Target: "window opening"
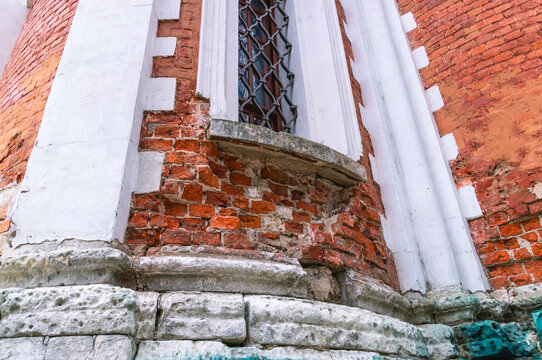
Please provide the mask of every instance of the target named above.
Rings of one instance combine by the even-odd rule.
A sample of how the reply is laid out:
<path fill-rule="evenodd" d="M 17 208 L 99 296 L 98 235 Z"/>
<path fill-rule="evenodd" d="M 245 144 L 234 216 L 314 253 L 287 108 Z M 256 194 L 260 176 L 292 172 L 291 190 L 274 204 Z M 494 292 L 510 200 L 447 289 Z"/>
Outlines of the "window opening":
<path fill-rule="evenodd" d="M 287 33 L 289 18 L 284 9 L 286 0 L 239 0 L 239 22 L 238 26 L 239 40 L 238 56 L 239 72 L 238 85 L 239 107 L 239 121 L 266 127 L 276 131 L 292 132 L 297 116 L 297 107 L 293 104 L 291 97 L 294 81 L 294 75 L 289 69 L 289 63 L 292 49 L 292 45 L 287 39 Z"/>

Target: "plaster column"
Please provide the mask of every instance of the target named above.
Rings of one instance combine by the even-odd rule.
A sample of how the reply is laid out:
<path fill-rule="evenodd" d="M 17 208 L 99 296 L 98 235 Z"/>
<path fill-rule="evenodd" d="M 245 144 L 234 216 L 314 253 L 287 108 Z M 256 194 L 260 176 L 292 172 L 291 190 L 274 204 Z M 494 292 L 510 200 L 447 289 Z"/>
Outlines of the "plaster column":
<path fill-rule="evenodd" d="M 0 5 L 0 78 L 2 74 L 10 56 L 14 45 L 18 37 L 28 13 L 28 9 L 26 0 L 1 0 Z"/>

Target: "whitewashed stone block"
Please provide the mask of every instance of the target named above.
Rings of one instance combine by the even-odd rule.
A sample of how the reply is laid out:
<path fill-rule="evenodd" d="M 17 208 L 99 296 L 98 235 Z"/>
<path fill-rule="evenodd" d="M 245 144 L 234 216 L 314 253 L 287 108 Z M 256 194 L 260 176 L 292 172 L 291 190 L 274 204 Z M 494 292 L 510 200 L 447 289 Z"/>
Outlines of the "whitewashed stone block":
<path fill-rule="evenodd" d="M 210 340 L 219 339 L 228 344 L 239 344 L 243 342 L 246 336 L 246 327 L 244 315 L 245 309 L 242 294 L 194 293 L 167 293 L 160 299 L 160 306 L 162 313 L 157 330 L 158 338 L 169 339 Z"/>
<path fill-rule="evenodd" d="M 24 338 L 0 339 L 0 360 L 44 360 L 46 347 L 44 344 L 44 339 L 41 337 L 36 337 L 32 338 Z"/>
<path fill-rule="evenodd" d="M 66 337 L 56 337 L 50 338 L 48 342 L 45 356 L 45 360 L 56 360 L 60 359 L 67 360 L 73 360 L 88 359 L 92 353 L 94 344 L 94 340 L 92 336 L 68 336 Z"/>
<path fill-rule="evenodd" d="M 136 295 L 132 290 L 105 285 L 90 285 L 88 286 L 68 286 L 64 287 L 31 289 L 9 292 L 0 306 L 0 333 L 4 337 L 37 336 L 85 335 L 104 334 L 122 334 L 135 335 L 137 326 L 135 316 L 138 305 Z"/>

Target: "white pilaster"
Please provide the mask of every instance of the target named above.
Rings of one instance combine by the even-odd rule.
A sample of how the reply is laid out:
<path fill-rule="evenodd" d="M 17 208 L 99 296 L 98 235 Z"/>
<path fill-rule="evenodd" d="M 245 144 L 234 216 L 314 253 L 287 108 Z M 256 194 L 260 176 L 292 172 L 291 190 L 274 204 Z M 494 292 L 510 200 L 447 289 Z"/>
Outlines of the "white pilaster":
<path fill-rule="evenodd" d="M 12 218 L 15 231 L 12 246 L 49 240 L 59 241 L 67 239 L 112 241 L 116 239 L 122 241 L 128 218 L 131 195 L 137 180 L 139 157 L 137 149 L 143 112 L 150 106 L 155 110 L 172 110 L 176 83 L 171 79 L 150 79 L 154 46 L 158 24 L 157 5 L 163 6 L 161 12 L 169 18 L 177 2 L 177 18 L 180 0 L 80 0 L 48 100 L 36 142 L 30 158 L 18 201 Z M 164 85 L 158 95 L 152 90 L 157 83 Z"/>
<path fill-rule="evenodd" d="M 443 105 L 437 86 L 425 93 L 404 30 L 411 30 L 413 22 L 411 17 L 401 19 L 395 0 L 341 0 L 346 11 L 348 26 L 347 32 L 352 43 L 356 62 L 354 66 L 364 94 L 363 120 L 371 135 L 375 152 L 375 175 L 381 186 L 386 217 L 383 221 L 386 240 L 396 259 L 402 290 L 425 290 L 421 283 L 426 281 L 432 290 L 462 284 L 466 289 L 474 291 L 487 289 L 487 283 L 469 234 L 465 218 L 460 209 L 454 181 L 441 149 L 440 138 L 430 110 L 436 110 Z"/>

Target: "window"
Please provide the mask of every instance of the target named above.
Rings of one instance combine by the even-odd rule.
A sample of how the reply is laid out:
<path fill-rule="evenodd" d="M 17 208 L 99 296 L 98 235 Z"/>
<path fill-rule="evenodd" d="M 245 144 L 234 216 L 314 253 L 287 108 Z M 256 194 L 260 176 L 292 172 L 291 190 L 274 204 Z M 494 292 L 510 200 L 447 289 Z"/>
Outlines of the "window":
<path fill-rule="evenodd" d="M 334 0 L 203 0 L 201 33 L 199 50 L 197 95 L 210 99 L 210 114 L 212 118 L 259 125 L 278 131 L 287 131 L 294 135 L 329 147 L 357 161 L 362 155 L 361 138 L 339 21 Z"/>
<path fill-rule="evenodd" d="M 294 81 L 294 75 L 289 69 L 289 63 L 293 45 L 287 40 L 288 18 L 285 12 L 284 5 L 285 0 L 239 0 L 239 22 L 238 26 L 239 36 L 238 56 L 239 74 L 238 84 L 239 106 L 239 121 L 267 127 L 277 131 L 292 132 L 297 115 L 297 110 L 291 99 L 291 93 Z"/>

